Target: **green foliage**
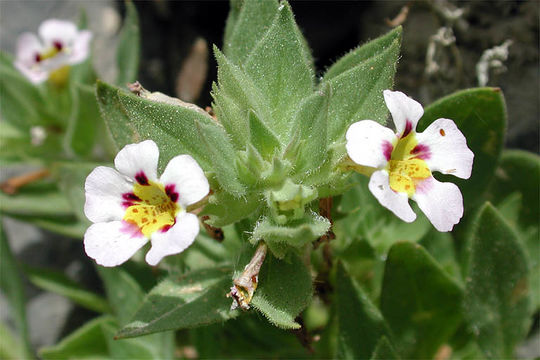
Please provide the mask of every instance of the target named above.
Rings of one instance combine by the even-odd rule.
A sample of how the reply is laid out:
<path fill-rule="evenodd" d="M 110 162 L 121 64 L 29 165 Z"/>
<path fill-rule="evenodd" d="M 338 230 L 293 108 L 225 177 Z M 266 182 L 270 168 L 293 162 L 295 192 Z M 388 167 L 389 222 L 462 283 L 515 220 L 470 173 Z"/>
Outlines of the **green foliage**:
<path fill-rule="evenodd" d="M 327 219 L 313 213 L 307 214 L 298 220 L 294 220 L 286 224 L 277 224 L 271 219 L 267 217 L 262 218 L 256 225 L 251 236 L 251 242 L 256 243 L 261 240 L 264 240 L 274 255 L 282 259 L 291 247 L 298 249 L 325 234 L 331 225 Z"/>
<path fill-rule="evenodd" d="M 530 305 L 527 260 L 524 251 L 514 230 L 510 227 L 493 206 L 488 203 L 481 208 L 470 235 L 470 246 L 469 271 L 467 277 L 464 307 L 465 315 L 471 329 L 477 340 L 479 346 L 488 358 L 509 358 L 513 356 L 516 344 L 526 335 L 530 322 Z"/>
<path fill-rule="evenodd" d="M 0 191 L 0 212 L 7 215 L 39 217 L 44 218 L 60 218 L 72 215 L 72 209 L 65 195 L 59 192 L 56 186 L 50 182 L 40 181 L 26 186 L 20 189 L 16 195 L 8 195 Z"/>
<path fill-rule="evenodd" d="M 132 320 L 118 332 L 117 337 L 121 338 L 134 337 L 161 331 L 190 328 L 227 320 L 236 316 L 238 312 L 230 310 L 231 300 L 224 297 L 231 285 L 230 269 L 225 267 L 195 271 L 181 276 L 174 275 L 166 278 L 147 294 L 142 305 L 131 319 Z"/>
<path fill-rule="evenodd" d="M 349 243 L 354 241 L 365 240 L 381 255 L 386 254 L 392 245 L 397 241 L 404 240 L 411 242 L 419 242 L 432 226 L 426 218 L 420 211 L 416 211 L 418 218 L 414 223 L 405 223 L 388 210 L 380 205 L 376 198 L 372 195 L 368 188 L 369 178 L 353 173 L 351 182 L 354 186 L 343 194 L 336 205 L 336 209 L 342 218 L 336 221 L 334 231 L 338 238 L 345 240 Z"/>
<path fill-rule="evenodd" d="M 111 311 L 107 302 L 103 297 L 83 288 L 76 282 L 71 279 L 61 272 L 42 268 L 37 268 L 26 266 L 24 269 L 26 275 L 31 282 L 36 286 L 44 290 L 52 292 L 66 297 L 77 304 L 88 309 L 101 313 L 105 313 Z"/>
<path fill-rule="evenodd" d="M 278 9 L 278 1 L 274 0 L 262 1 L 248 1 L 241 0 L 237 1 L 231 1 L 231 7 L 227 21 L 224 38 L 224 54 L 235 63 L 240 65 L 244 63 L 246 59 L 251 53 L 258 42 L 268 30 L 272 24 Z"/>
<path fill-rule="evenodd" d="M 383 336 L 379 340 L 371 358 L 373 360 L 398 360 L 399 358 L 395 350 L 387 338 L 387 337 Z"/>
<path fill-rule="evenodd" d="M 419 245 L 406 242 L 397 242 L 390 250 L 386 263 L 381 295 L 381 310 L 390 327 L 395 335 L 395 342 L 398 352 L 405 358 L 432 358 L 439 346 L 446 342 L 455 331 L 462 320 L 460 305 L 463 298 L 463 290 L 457 282 L 444 272 L 438 263 Z"/>
<path fill-rule="evenodd" d="M 73 112 L 69 120 L 64 141 L 68 151 L 72 150 L 75 154 L 83 156 L 90 154 L 93 149 L 96 138 L 100 117 L 99 110 L 94 92 L 94 88 L 86 85 L 78 84 L 75 87 Z"/>
<path fill-rule="evenodd" d="M 0 287 L 3 293 L 7 298 L 13 318 L 18 334 L 16 341 L 20 341 L 19 347 L 14 344 L 9 344 L 14 348 L 11 350 L 17 350 L 12 354 L 14 357 L 27 358 L 33 358 L 30 342 L 26 317 L 26 312 L 25 305 L 26 305 L 24 288 L 21 277 L 21 272 L 17 263 L 11 252 L 7 238 L 4 232 L 2 218 L 0 218 Z M 9 330 L 2 328 L 2 337 L 9 336 Z"/>
<path fill-rule="evenodd" d="M 344 141 L 343 137 L 348 127 L 354 122 L 366 119 L 371 119 L 381 123 L 385 123 L 388 112 L 383 99 L 383 90 L 392 88 L 401 41 L 402 27 L 398 27 L 389 33 L 377 39 L 354 50 L 339 60 L 325 73 L 321 86 L 330 86 L 331 94 L 328 117 L 333 120 L 328 124 L 328 142 Z"/>
<path fill-rule="evenodd" d="M 478 204 L 481 195 L 487 187 L 494 173 L 502 149 L 506 127 L 506 107 L 501 89 L 496 88 L 480 88 L 460 91 L 439 100 L 425 108 L 424 115 L 418 124 L 418 132 L 422 131 L 434 121 L 439 118 L 448 118 L 454 121 L 467 140 L 467 144 L 474 154 L 474 161 L 472 174 L 470 178 L 466 180 L 456 178 L 452 176 L 439 176 L 446 181 L 452 181 L 458 185 L 463 195 L 465 207 L 471 207 Z"/>
<path fill-rule="evenodd" d="M 55 360 L 72 359 L 76 358 L 80 359 L 91 358 L 107 358 L 108 353 L 107 342 L 103 332 L 102 326 L 107 323 L 114 323 L 114 319 L 109 316 L 101 316 L 87 323 L 54 346 L 47 347 L 40 350 L 40 356 L 45 360 Z"/>
<path fill-rule="evenodd" d="M 347 273 L 341 262 L 338 266 L 336 277 L 336 302 L 335 306 L 337 314 L 338 328 L 338 357 L 342 359 L 368 359 L 375 351 L 383 351 L 376 349 L 385 345 L 379 345 L 381 337 L 385 338 L 390 336 L 390 331 L 388 325 L 379 311 L 364 292 Z"/>
<path fill-rule="evenodd" d="M 269 321 L 280 328 L 289 329 L 297 329 L 301 327 L 295 320 L 302 310 L 305 309 L 310 302 L 312 297 L 312 285 L 311 276 L 309 270 L 298 256 L 292 255 L 285 260 L 280 260 L 268 254 L 259 276 L 259 284 L 253 298 L 252 303 L 253 307 L 263 314 Z"/>
<path fill-rule="evenodd" d="M 289 3 L 285 1 L 280 4 L 276 17 L 268 30 L 249 55 L 243 66 L 245 72 L 257 85 L 270 108 L 271 121 L 270 125 L 277 135 L 286 135 L 290 127 L 289 119 L 294 113 L 303 99 L 313 92 L 314 72 L 311 65 L 312 59 L 304 45 L 305 41 L 296 25 Z"/>
<path fill-rule="evenodd" d="M 234 168 L 228 165 L 234 162 L 234 152 L 231 144 L 222 127 L 215 123 L 209 115 L 190 107 L 177 105 L 146 99 L 123 91 L 111 85 L 98 82 L 97 94 L 102 116 L 106 122 L 118 149 L 128 144 L 141 141 L 149 138 L 155 141 L 160 149 L 160 168 L 163 169 L 170 159 L 179 154 L 188 153 L 193 156 L 206 171 L 213 170 L 221 186 L 227 191 L 239 196 L 244 190 L 243 186 L 239 181 Z"/>
<path fill-rule="evenodd" d="M 123 86 L 136 80 L 138 74 L 140 51 L 140 32 L 138 15 L 135 6 L 131 0 L 126 0 L 125 3 L 126 11 L 126 15 L 122 29 L 120 33 L 118 46 L 116 52 L 117 73 L 116 84 Z"/>

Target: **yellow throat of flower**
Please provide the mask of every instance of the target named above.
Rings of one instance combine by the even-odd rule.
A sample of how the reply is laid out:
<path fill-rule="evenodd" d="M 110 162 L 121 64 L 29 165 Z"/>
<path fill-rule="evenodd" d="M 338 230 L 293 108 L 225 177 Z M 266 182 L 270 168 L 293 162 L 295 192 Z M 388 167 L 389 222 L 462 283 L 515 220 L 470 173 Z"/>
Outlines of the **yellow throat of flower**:
<path fill-rule="evenodd" d="M 414 132 L 410 132 L 406 137 L 399 139 L 391 154 L 391 158 L 388 162 L 386 169 L 389 174 L 389 182 L 391 189 L 397 192 L 405 193 L 410 197 L 415 193 L 417 183 L 431 176 L 431 172 L 425 161 L 416 157 L 413 151 L 418 144 Z"/>
<path fill-rule="evenodd" d="M 174 225 L 176 216 L 182 209 L 178 204 L 172 201 L 161 184 L 148 181 L 148 185 L 135 184 L 133 190 L 134 199 L 133 204 L 126 209 L 124 221 L 136 225 L 144 236 L 148 237 L 157 230 L 165 230 Z"/>

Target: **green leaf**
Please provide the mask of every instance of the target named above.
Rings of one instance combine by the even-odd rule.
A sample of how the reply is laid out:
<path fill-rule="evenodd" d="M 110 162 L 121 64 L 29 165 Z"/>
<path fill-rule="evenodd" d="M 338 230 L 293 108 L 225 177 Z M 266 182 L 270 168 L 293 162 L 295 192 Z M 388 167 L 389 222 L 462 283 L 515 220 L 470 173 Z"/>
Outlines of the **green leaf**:
<path fill-rule="evenodd" d="M 394 76 L 399 55 L 401 40 L 401 28 L 397 28 L 388 34 L 376 40 L 374 45 L 370 43 L 364 45 L 343 58 L 330 68 L 328 73 L 324 77 L 321 86 L 330 86 L 332 93 L 330 101 L 328 118 L 332 120 L 328 124 L 328 142 L 344 141 L 344 135 L 347 129 L 353 122 L 367 119 L 371 119 L 380 123 L 385 123 L 388 112 L 383 99 L 383 90 L 392 88 Z"/>
<path fill-rule="evenodd" d="M 298 111 L 295 115 L 294 122 L 296 129 L 292 131 L 298 131 L 299 140 L 304 142 L 300 148 L 299 154 L 296 160 L 295 173 L 301 174 L 309 171 L 313 172 L 325 162 L 328 153 L 327 146 L 327 140 L 328 100 L 331 96 L 330 88 L 326 87 L 307 98 L 301 103 Z"/>
<path fill-rule="evenodd" d="M 39 351 L 39 355 L 45 360 L 91 359 L 104 359 L 108 358 L 108 350 L 107 341 L 101 327 L 105 324 L 114 324 L 114 319 L 109 316 L 102 316 L 92 320 L 81 327 L 55 345 L 43 348 Z"/>
<path fill-rule="evenodd" d="M 207 205 L 205 206 L 201 215 L 209 215 L 210 219 L 207 221 L 210 225 L 218 227 L 224 226 L 241 220 L 249 216 L 256 211 L 260 207 L 259 194 L 250 194 L 243 198 L 237 198 L 230 194 L 225 192 L 214 193 L 210 198 Z"/>
<path fill-rule="evenodd" d="M 102 328 L 108 344 L 110 357 L 112 359 L 149 359 L 170 360 L 174 359 L 174 333 L 170 332 L 151 335 L 136 339 L 116 339 L 114 335 L 118 330 L 117 324 L 103 324 Z"/>
<path fill-rule="evenodd" d="M 443 269 L 443 270 L 455 280 L 461 282 L 462 276 L 459 264 L 457 260 L 456 253 L 454 247 L 454 240 L 451 234 L 447 232 L 440 232 L 433 228 L 420 240 L 419 244 L 424 247 Z"/>
<path fill-rule="evenodd" d="M 311 213 L 298 220 L 294 220 L 284 225 L 277 224 L 269 218 L 265 217 L 258 222 L 253 231 L 250 241 L 256 243 L 261 240 L 264 240 L 274 255 L 282 259 L 291 247 L 299 249 L 323 235 L 327 232 L 330 226 L 330 222 L 325 218 L 313 213 Z"/>
<path fill-rule="evenodd" d="M 179 154 L 187 153 L 193 156 L 206 171 L 214 171 L 217 178 L 222 188 L 236 195 L 241 195 L 244 190 L 242 184 L 238 181 L 235 167 L 229 165 L 234 163 L 235 155 L 234 150 L 223 128 L 214 122 L 210 116 L 191 107 L 171 104 L 147 99 L 127 93 L 113 86 L 98 81 L 97 92 L 102 114 L 119 149 L 128 144 L 141 141 L 145 139 L 151 139 L 156 142 L 160 150 L 160 169 L 163 169 L 170 159 Z"/>
<path fill-rule="evenodd" d="M 72 209 L 65 195 L 60 192 L 53 184 L 42 182 L 22 187 L 15 195 L 8 195 L 0 191 L 0 212 L 10 215 L 49 217 L 65 217 L 73 214 Z"/>
<path fill-rule="evenodd" d="M 445 118 L 452 119 L 466 138 L 468 146 L 474 154 L 474 160 L 472 174 L 469 179 L 459 179 L 452 176 L 435 176 L 445 180 L 449 180 L 457 184 L 463 193 L 465 207 L 470 207 L 478 204 L 481 195 L 485 190 L 494 173 L 500 155 L 504 140 L 504 135 L 506 128 L 506 107 L 501 90 L 497 88 L 476 88 L 457 92 L 439 100 L 425 108 L 424 115 L 418 124 L 418 132 L 422 131 L 434 121 L 439 118 Z"/>
<path fill-rule="evenodd" d="M 144 293 L 137 281 L 122 268 L 109 268 L 98 266 L 97 267 L 98 272 L 103 281 L 109 303 L 118 321 L 121 325 L 126 324 L 140 306 L 144 297 Z"/>
<path fill-rule="evenodd" d="M 169 276 L 152 290 L 146 297 L 142 305 L 130 322 L 119 331 L 117 335 L 120 338 L 134 337 L 162 331 L 190 328 L 213 323 L 225 321 L 236 316 L 239 312 L 230 310 L 231 300 L 225 296 L 232 284 L 230 268 L 222 267 L 213 269 L 199 270 L 180 276 Z"/>
<path fill-rule="evenodd" d="M 136 128 L 129 118 L 126 111 L 120 101 L 118 95 L 119 88 L 102 82 L 98 80 L 96 88 L 96 95 L 98 102 L 101 116 L 107 127 L 112 138 L 116 153 L 125 145 L 138 142 L 142 140 Z"/>
<path fill-rule="evenodd" d="M 398 360 L 399 358 L 395 350 L 391 344 L 386 336 L 382 336 L 378 342 L 373 353 L 371 357 L 372 360 Z"/>
<path fill-rule="evenodd" d="M 29 223 L 46 230 L 75 239 L 82 239 L 88 226 L 88 222 L 83 222 L 73 216 L 65 217 L 46 218 L 40 215 L 30 216 L 19 216 L 11 215 L 9 216 L 28 223 Z"/>
<path fill-rule="evenodd" d="M 196 122 L 197 129 L 200 139 L 200 143 L 206 150 L 205 154 L 208 160 L 212 165 L 212 170 L 221 186 L 224 190 L 238 197 L 245 194 L 245 187 L 240 181 L 235 166 L 233 166 L 236 157 L 232 145 L 221 127 L 217 127 L 214 123 L 213 125 Z"/>
<path fill-rule="evenodd" d="M 480 347 L 488 358 L 509 358 L 513 357 L 515 346 L 526 336 L 530 323 L 529 317 L 531 308 L 529 298 L 527 259 L 516 234 L 491 204 L 487 203 L 481 209 L 472 229 L 470 236 L 471 241 L 469 263 L 469 272 L 467 277 L 464 307 L 465 316 Z"/>
<path fill-rule="evenodd" d="M 231 136 L 235 144 L 238 149 L 244 149 L 249 137 L 249 128 L 248 111 L 252 110 L 256 112 L 258 117 L 265 123 L 270 125 L 271 117 L 271 111 L 267 100 L 253 80 L 239 67 L 233 63 L 220 52 L 218 48 L 214 46 L 214 52 L 218 65 L 218 86 L 213 87 L 214 107 L 216 111 L 217 118 Z"/>
<path fill-rule="evenodd" d="M 34 85 L 13 67 L 13 59 L 3 52 L 0 52 L 0 92 L 3 96 L 0 96 L 0 117 L 4 120 L 23 131 L 28 131 L 32 125 L 43 125 L 44 123 L 40 109 L 44 101 L 43 95 L 40 91 L 40 88 Z"/>
<path fill-rule="evenodd" d="M 395 40 L 400 40 L 402 35 L 402 27 L 398 26 L 386 34 L 355 48 L 342 57 L 331 66 L 324 74 L 324 80 L 327 81 L 338 76 L 355 67 L 367 60 L 378 55 L 385 49 L 393 45 Z"/>
<path fill-rule="evenodd" d="M 22 343 L 20 349 L 20 356 L 27 358 L 34 358 L 29 337 L 25 306 L 26 304 L 24 287 L 22 282 L 20 269 L 11 251 L 8 241 L 4 232 L 2 218 L 0 218 L 0 287 L 9 302 L 9 306 L 20 338 Z"/>
<path fill-rule="evenodd" d="M 309 270 L 300 258 L 294 254 L 286 260 L 280 260 L 272 256 L 268 255 L 264 262 L 259 275 L 259 283 L 252 300 L 251 305 L 260 312 L 273 324 L 281 328 L 288 329 L 297 329 L 301 326 L 294 320 L 304 308 L 305 309 L 311 300 L 313 291 L 311 276 Z"/>
<path fill-rule="evenodd" d="M 264 158 L 268 159 L 273 157 L 280 150 L 281 146 L 280 142 L 277 137 L 272 130 L 267 127 L 258 117 L 253 111 L 249 111 L 248 117 L 249 119 L 250 137 L 250 141 L 253 145 Z"/>
<path fill-rule="evenodd" d="M 92 152 L 96 138 L 97 128 L 100 121 L 99 108 L 94 93 L 94 88 L 86 85 L 76 85 L 74 91 L 73 111 L 70 117 L 68 127 L 65 135 L 64 142 L 65 146 L 68 151 L 72 151 L 76 154 L 82 156 L 88 155 Z"/>
<path fill-rule="evenodd" d="M 360 174 L 352 174 L 352 188 L 344 193 L 337 208 L 338 212 L 346 215 L 344 218 L 337 220 L 334 229 L 337 237 L 353 241 L 364 238 L 376 250 L 377 254 L 382 256 L 387 254 L 392 245 L 398 241 L 403 240 L 410 242 L 418 242 L 432 227 L 428 220 L 420 211 L 416 210 L 418 217 L 413 223 L 407 223 L 398 218 L 392 213 L 381 205 L 368 189 L 369 178 Z"/>
<path fill-rule="evenodd" d="M 140 34 L 138 14 L 132 1 L 128 0 L 125 1 L 126 11 L 126 15 L 122 29 L 119 36 L 119 42 L 117 48 L 116 60 L 118 73 L 116 80 L 116 84 L 122 86 L 135 81 L 138 74 L 140 51 Z"/>
<path fill-rule="evenodd" d="M 419 245 L 406 242 L 398 242 L 391 248 L 387 258 L 381 295 L 381 310 L 396 337 L 395 342 L 398 352 L 405 358 L 432 358 L 439 346 L 445 343 L 456 330 L 462 320 L 460 305 L 463 297 L 463 291 L 458 283 L 447 275 L 436 261 Z"/>
<path fill-rule="evenodd" d="M 272 123 L 266 122 L 281 139 L 285 140 L 290 129 L 290 120 L 301 101 L 312 93 L 314 81 L 314 73 L 311 62 L 311 56 L 306 50 L 305 41 L 295 22 L 290 5 L 284 0 L 278 8 L 278 12 L 269 30 L 257 44 L 254 50 L 245 61 L 244 69 L 257 85 L 270 106 Z"/>
<path fill-rule="evenodd" d="M 105 313 L 110 311 L 110 308 L 106 300 L 102 297 L 90 291 L 83 288 L 77 283 L 61 272 L 42 268 L 37 268 L 26 266 L 24 270 L 29 280 L 36 286 L 40 288 L 66 297 L 82 307 L 101 313 Z"/>
<path fill-rule="evenodd" d="M 242 1 L 231 1 L 229 15 L 226 24 L 223 49 L 228 58 L 236 64 L 243 64 L 256 45 L 268 30 L 274 20 L 278 7 L 278 1 L 274 0 L 261 1 L 253 0 L 246 0 Z"/>
<path fill-rule="evenodd" d="M 540 197 L 540 190 L 538 186 L 540 182 L 540 157 L 532 153 L 519 150 L 504 150 L 501 157 L 494 181 L 491 183 L 489 191 L 490 197 L 496 205 L 509 195 L 516 191 L 520 192 L 525 199 L 535 199 L 535 201 L 528 201 L 526 206 L 521 207 L 519 218 L 520 225 L 528 226 L 537 226 L 540 215 L 540 205 L 538 200 Z"/>
<path fill-rule="evenodd" d="M 4 360 L 10 360 L 29 359 L 33 358 L 23 344 L 22 344 L 20 339 L 12 334 L 9 328 L 2 322 L 0 322 L 0 358 Z"/>
<path fill-rule="evenodd" d="M 338 357 L 342 359 L 369 359 L 371 355 L 375 350 L 381 336 L 390 336 L 390 331 L 386 322 L 379 311 L 366 294 L 355 282 L 347 272 L 342 264 L 338 262 L 335 284 L 336 303 L 335 308 L 337 313 L 338 331 Z"/>

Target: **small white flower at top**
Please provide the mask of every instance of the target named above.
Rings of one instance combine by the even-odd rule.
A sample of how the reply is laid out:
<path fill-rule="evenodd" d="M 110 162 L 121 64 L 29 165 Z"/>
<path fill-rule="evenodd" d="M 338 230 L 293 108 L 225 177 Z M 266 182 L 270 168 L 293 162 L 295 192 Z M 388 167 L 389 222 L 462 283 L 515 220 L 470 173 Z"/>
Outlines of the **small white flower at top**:
<path fill-rule="evenodd" d="M 451 231 L 454 225 L 458 223 L 463 214 L 463 199 L 459 188 L 453 183 L 437 181 L 432 175 L 433 170 L 465 179 L 469 178 L 471 174 L 474 154 L 467 146 L 465 138 L 452 120 L 443 118 L 435 120 L 423 133 L 416 133 L 416 126 L 423 113 L 423 108 L 419 103 L 400 92 L 384 90 L 384 98 L 387 106 L 391 113 L 396 129 L 396 133 L 372 120 L 362 120 L 351 125 L 346 134 L 346 148 L 350 158 L 359 172 L 370 175 L 369 189 L 379 202 L 404 221 L 411 222 L 417 218 L 408 202 L 409 198 L 415 201 L 438 231 Z"/>
<path fill-rule="evenodd" d="M 84 209 L 85 214 L 94 224 L 87 229 L 84 238 L 84 245 L 87 255 L 101 265 L 110 267 L 120 265 L 126 261 L 150 240 L 152 245 L 146 256 L 146 261 L 151 265 L 156 265 L 166 256 L 180 253 L 192 244 L 199 231 L 199 222 L 197 216 L 186 211 L 187 207 L 200 201 L 209 193 L 209 185 L 203 171 L 195 160 L 190 155 L 179 155 L 170 160 L 159 180 L 157 174 L 159 151 L 157 146 L 151 139 L 140 143 L 127 145 L 118 153 L 114 161 L 116 169 L 100 166 L 93 170 L 87 178 L 85 185 L 86 201 Z"/>
<path fill-rule="evenodd" d="M 48 79 L 51 74 L 67 66 L 83 62 L 89 56 L 89 47 L 92 34 L 90 31 L 86 30 L 79 31 L 74 23 L 67 21 L 54 19 L 50 19 L 43 22 L 38 29 L 39 37 L 32 33 L 25 33 L 18 37 L 16 49 L 16 58 L 14 63 L 15 67 L 33 83 L 38 84 Z"/>

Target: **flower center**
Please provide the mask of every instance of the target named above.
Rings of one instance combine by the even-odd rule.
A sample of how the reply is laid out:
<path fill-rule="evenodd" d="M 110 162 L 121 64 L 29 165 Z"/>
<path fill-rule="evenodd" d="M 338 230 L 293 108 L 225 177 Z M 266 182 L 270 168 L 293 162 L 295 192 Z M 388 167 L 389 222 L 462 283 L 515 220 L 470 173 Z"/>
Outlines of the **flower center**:
<path fill-rule="evenodd" d="M 58 54 L 64 50 L 64 47 L 62 43 L 58 41 L 53 42 L 53 46 L 46 50 L 41 53 L 37 53 L 35 57 L 36 62 L 40 62 L 44 60 L 52 58 L 58 55 Z"/>
<path fill-rule="evenodd" d="M 179 197 L 176 192 L 168 187 L 164 188 L 161 184 L 148 181 L 145 184 L 135 183 L 132 193 L 123 194 L 124 201 L 124 206 L 127 206 L 126 212 L 124 216 L 124 221 L 136 225 L 144 236 L 148 237 L 157 230 L 166 231 L 174 224 L 177 213 L 183 209 L 174 201 Z"/>
<path fill-rule="evenodd" d="M 425 161 L 420 158 L 422 157 L 418 152 L 418 143 L 413 131 L 403 138 L 399 139 L 391 155 L 391 160 L 388 161 L 387 170 L 389 173 L 389 182 L 391 189 L 397 192 L 404 192 L 410 197 L 415 193 L 417 184 L 421 181 L 431 176 L 431 172 Z"/>

